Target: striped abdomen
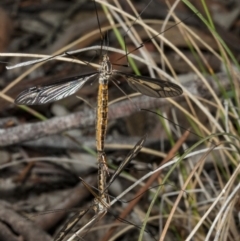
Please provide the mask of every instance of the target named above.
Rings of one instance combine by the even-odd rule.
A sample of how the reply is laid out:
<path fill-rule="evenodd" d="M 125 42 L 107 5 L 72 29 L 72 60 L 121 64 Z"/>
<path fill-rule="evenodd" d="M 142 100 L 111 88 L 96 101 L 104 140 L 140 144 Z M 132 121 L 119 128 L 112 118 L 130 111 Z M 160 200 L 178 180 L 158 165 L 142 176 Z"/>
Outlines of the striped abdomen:
<path fill-rule="evenodd" d="M 100 83 L 99 82 L 98 98 L 97 113 L 96 132 L 96 145 L 98 153 L 104 152 L 104 145 L 106 133 L 107 126 L 108 110 L 108 84 Z"/>

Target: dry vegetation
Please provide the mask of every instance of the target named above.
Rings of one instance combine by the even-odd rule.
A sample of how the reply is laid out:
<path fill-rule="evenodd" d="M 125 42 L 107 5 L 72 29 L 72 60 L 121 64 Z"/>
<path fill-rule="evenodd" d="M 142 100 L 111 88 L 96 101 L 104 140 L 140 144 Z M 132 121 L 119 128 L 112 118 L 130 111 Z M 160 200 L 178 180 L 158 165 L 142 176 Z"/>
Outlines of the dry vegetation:
<path fill-rule="evenodd" d="M 148 134 L 145 147 L 121 176 L 114 182 L 109 191 L 114 199 L 129 187 L 124 197 L 110 208 L 109 213 L 83 236 L 84 240 L 203 240 L 236 241 L 240 239 L 239 135 L 240 131 L 239 104 L 239 60 L 240 44 L 238 0 L 224 5 L 224 1 L 194 1 L 187 7 L 188 1 L 154 1 L 96 0 L 102 33 L 107 34 L 104 44 L 115 69 L 173 81 L 184 89 L 184 95 L 175 98 L 157 99 L 133 94 L 125 80 L 120 80 L 119 87 L 130 96 L 130 100 L 111 82 L 109 88 L 110 104 L 106 151 L 110 168 L 115 169 L 143 134 Z M 93 197 L 80 181 L 79 176 L 91 185 L 96 186 L 97 169 L 95 147 L 95 111 L 98 82 L 86 85 L 75 95 L 52 104 L 30 107 L 14 105 L 14 99 L 23 89 L 41 84 L 48 84 L 63 78 L 86 73 L 92 70 L 87 62 L 92 62 L 98 66 L 101 42 L 94 4 L 90 1 L 23 1 L 1 1 L 0 26 L 0 72 L 1 95 L 0 144 L 0 240 L 9 241 L 25 240 L 29 241 L 51 240 L 71 214 L 70 209 L 83 209 L 91 203 Z M 54 56 L 74 50 L 81 50 L 73 56 L 58 57 L 32 65 L 6 70 L 4 66 L 10 66 L 32 59 Z M 126 58 L 118 59 L 124 52 L 121 47 L 124 34 L 127 48 L 131 52 L 131 67 L 120 66 L 126 63 Z M 93 214 L 84 215 L 76 229 L 88 222 Z M 134 224 L 116 221 L 117 216 Z M 136 51 L 141 42 L 145 45 Z M 135 18 L 142 12 L 141 17 Z"/>

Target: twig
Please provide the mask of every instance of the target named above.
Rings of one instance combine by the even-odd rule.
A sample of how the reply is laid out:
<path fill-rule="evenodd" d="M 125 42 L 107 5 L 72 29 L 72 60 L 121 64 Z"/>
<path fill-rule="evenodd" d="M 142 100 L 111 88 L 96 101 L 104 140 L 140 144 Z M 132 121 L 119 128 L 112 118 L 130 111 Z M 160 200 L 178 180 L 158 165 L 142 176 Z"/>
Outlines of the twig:
<path fill-rule="evenodd" d="M 0 202 L 0 216 L 1 224 L 0 222 L 1 228 L 1 235 L 0 239 L 6 241 L 20 240 L 19 239 L 19 237 L 22 237 L 22 240 L 30 241 L 34 240 L 35 241 L 50 241 L 52 240 L 50 236 L 48 235 L 35 225 L 15 212 L 11 209 L 10 205 L 4 202 Z M 5 231 L 3 232 L 3 227 L 4 226 Z M 3 237 L 4 233 L 6 236 Z M 7 235 L 11 234 L 11 236 Z"/>
<path fill-rule="evenodd" d="M 4 129 L 0 129 L 0 146 L 6 146 L 19 143 L 33 139 L 37 139 L 41 137 L 55 134 L 67 130 L 77 128 L 85 128 L 94 125 L 95 121 L 95 114 L 93 110 L 89 110 L 84 112 L 78 112 L 67 116 L 54 118 L 43 122 L 31 124 L 27 124 L 19 126 L 12 128 Z M 148 96 L 140 96 L 131 100 L 133 101 L 126 100 L 110 105 L 109 110 L 109 120 L 111 120 L 128 116 L 136 112 L 136 105 L 141 109 L 148 109 L 159 108 L 168 105 L 168 100 L 164 98 L 163 99 L 147 97 Z M 191 81 L 185 83 L 184 85 L 187 90 L 197 96 L 206 98 L 210 98 L 209 91 L 202 85 L 200 79 Z M 219 74 L 218 77 L 221 81 L 222 87 L 227 90 L 227 89 L 231 88 L 229 81 L 226 74 Z M 216 94 L 220 94 L 218 86 L 213 78 L 209 77 L 208 80 L 209 83 L 213 88 Z M 179 102 L 184 98 L 181 96 L 174 99 L 175 101 Z"/>

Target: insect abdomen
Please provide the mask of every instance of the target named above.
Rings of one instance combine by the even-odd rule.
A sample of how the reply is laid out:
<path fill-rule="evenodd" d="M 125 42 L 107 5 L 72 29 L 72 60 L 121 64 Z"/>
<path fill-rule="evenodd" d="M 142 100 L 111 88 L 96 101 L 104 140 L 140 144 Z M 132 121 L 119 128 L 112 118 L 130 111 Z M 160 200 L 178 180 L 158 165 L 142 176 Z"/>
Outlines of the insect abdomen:
<path fill-rule="evenodd" d="M 104 144 L 106 133 L 107 124 L 108 112 L 108 85 L 106 84 L 101 84 L 100 82 L 99 86 L 98 95 L 97 118 L 96 127 L 96 141 L 97 151 L 100 152 L 104 152 Z"/>

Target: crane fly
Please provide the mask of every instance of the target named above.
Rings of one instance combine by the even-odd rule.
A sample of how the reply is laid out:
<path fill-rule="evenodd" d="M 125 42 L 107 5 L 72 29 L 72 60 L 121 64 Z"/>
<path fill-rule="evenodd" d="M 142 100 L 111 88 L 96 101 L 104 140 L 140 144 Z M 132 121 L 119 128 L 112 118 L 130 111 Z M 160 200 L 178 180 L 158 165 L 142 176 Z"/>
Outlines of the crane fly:
<path fill-rule="evenodd" d="M 121 172 L 140 151 L 142 148 L 146 138 L 146 135 L 140 139 L 134 147 L 129 153 L 123 162 L 121 163 L 108 182 L 106 182 L 107 177 L 107 173 L 104 164 L 104 160 L 98 160 L 98 194 L 95 193 L 90 186 L 81 179 L 84 185 L 95 197 L 92 205 L 86 209 L 80 211 L 73 216 L 63 227 L 57 235 L 53 241 L 62 241 L 66 236 L 69 232 L 76 224 L 90 209 L 94 210 L 95 214 L 90 221 L 79 230 L 78 229 L 77 235 L 81 234 L 85 229 L 90 228 L 102 218 L 104 217 L 111 205 L 110 200 L 108 193 L 108 188 L 119 175 Z M 99 157 L 102 158 L 105 154 Z M 74 233 L 73 238 L 76 236 Z"/>
<path fill-rule="evenodd" d="M 119 76 L 125 78 L 132 89 L 144 95 L 157 98 L 174 97 L 182 94 L 182 90 L 181 87 L 173 83 L 167 81 L 125 73 L 117 70 L 113 70 L 112 65 L 107 54 L 103 54 L 102 59 L 100 63 L 100 67 L 95 71 L 87 74 L 65 79 L 61 81 L 48 85 L 38 86 L 32 87 L 23 91 L 15 100 L 15 104 L 32 105 L 36 105 L 50 103 L 64 98 L 74 94 L 88 82 L 98 79 L 99 84 L 98 95 L 96 121 L 96 147 L 98 155 L 98 160 L 103 162 L 107 170 L 106 157 L 104 147 L 107 126 L 108 108 L 108 85 L 109 81 L 114 79 Z M 100 25 L 98 14 L 96 10 L 96 15 L 98 22 L 99 32 L 103 41 L 103 36 Z M 96 3 L 94 0 L 95 9 L 97 10 Z"/>
<path fill-rule="evenodd" d="M 166 81 L 143 76 L 139 76 L 122 72 L 117 70 L 113 70 L 108 56 L 104 54 L 98 70 L 90 73 L 65 79 L 52 84 L 39 86 L 31 87 L 21 92 L 15 100 L 15 104 L 28 105 L 39 105 L 53 102 L 67 97 L 74 94 L 88 82 L 90 82 L 98 78 L 99 84 L 96 123 L 96 144 L 98 155 L 99 156 L 103 155 L 102 158 L 97 158 L 106 164 L 104 152 L 104 143 L 107 125 L 108 107 L 108 84 L 110 80 L 118 76 L 125 78 L 132 89 L 143 94 L 151 97 L 160 98 L 173 97 L 181 95 L 183 92 L 179 85 Z"/>

